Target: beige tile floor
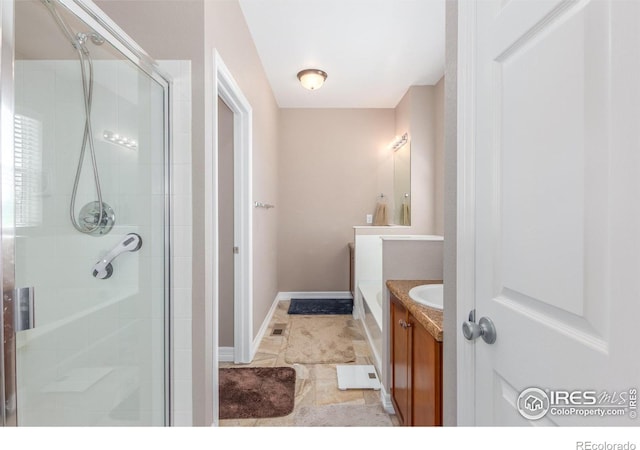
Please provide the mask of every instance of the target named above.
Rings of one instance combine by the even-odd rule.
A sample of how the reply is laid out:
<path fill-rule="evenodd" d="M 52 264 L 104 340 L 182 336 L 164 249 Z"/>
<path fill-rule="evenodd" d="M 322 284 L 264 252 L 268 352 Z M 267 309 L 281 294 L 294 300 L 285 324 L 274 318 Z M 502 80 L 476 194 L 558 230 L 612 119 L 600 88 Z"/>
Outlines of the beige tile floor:
<path fill-rule="evenodd" d="M 337 380 L 335 364 L 289 364 L 285 362 L 284 357 L 287 344 L 290 317 L 287 313 L 290 301 L 280 301 L 252 363 L 245 365 L 236 365 L 232 363 L 221 363 L 220 368 L 233 367 L 265 367 L 288 366 L 295 368 L 297 374 L 295 403 L 294 410 L 290 415 L 284 417 L 263 419 L 229 419 L 220 421 L 220 426 L 230 427 L 239 426 L 257 427 L 264 426 L 292 426 L 296 424 L 296 417 L 302 406 L 307 409 L 329 405 L 348 405 L 357 406 L 356 411 L 362 409 L 363 415 L 366 411 L 379 413 L 383 411 L 380 399 L 380 391 L 368 390 L 339 390 Z M 373 364 L 368 343 L 365 339 L 352 341 L 356 355 L 356 361 L 352 364 Z M 270 336 L 274 324 L 288 324 L 282 336 Z M 395 415 L 389 415 L 392 426 L 397 426 L 398 422 Z M 329 423 L 328 426 L 344 426 L 340 423 Z"/>

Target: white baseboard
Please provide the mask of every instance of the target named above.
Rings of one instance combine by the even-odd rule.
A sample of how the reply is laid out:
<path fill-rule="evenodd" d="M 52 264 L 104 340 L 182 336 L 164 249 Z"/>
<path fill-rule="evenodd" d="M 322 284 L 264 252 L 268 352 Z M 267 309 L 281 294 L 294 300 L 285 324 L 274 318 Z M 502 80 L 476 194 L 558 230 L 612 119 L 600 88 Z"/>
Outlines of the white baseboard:
<path fill-rule="evenodd" d="M 251 355 L 251 360 L 253 360 L 262 340 L 266 333 L 268 329 L 269 325 L 277 307 L 280 300 L 279 297 L 280 293 L 278 293 L 271 306 L 259 330 L 254 339 L 252 344 Z"/>
<path fill-rule="evenodd" d="M 391 396 L 390 394 L 386 392 L 384 386 L 381 386 L 380 393 L 380 397 L 382 405 L 385 411 L 390 414 L 395 414 L 395 411 L 392 403 Z"/>
<path fill-rule="evenodd" d="M 361 303 L 355 304 L 354 302 L 354 308 L 353 310 L 354 314 L 354 318 L 364 321 L 365 315 L 365 310 Z"/>
<path fill-rule="evenodd" d="M 295 291 L 291 292 L 278 292 L 276 299 L 279 301 L 286 300 L 290 300 L 291 298 L 308 299 L 320 299 L 324 298 L 343 299 L 352 299 L 353 297 L 351 291 Z"/>
<path fill-rule="evenodd" d="M 234 362 L 235 355 L 234 348 L 235 347 L 219 347 L 218 354 L 218 361 L 221 362 Z"/>

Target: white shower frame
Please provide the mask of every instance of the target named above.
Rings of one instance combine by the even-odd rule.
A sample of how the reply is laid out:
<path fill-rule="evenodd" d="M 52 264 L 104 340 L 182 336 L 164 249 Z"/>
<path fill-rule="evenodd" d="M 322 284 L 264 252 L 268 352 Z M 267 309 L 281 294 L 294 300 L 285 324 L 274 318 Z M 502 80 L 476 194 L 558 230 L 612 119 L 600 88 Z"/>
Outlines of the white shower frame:
<path fill-rule="evenodd" d="M 160 69 L 153 59 L 91 0 L 55 0 L 62 6 L 98 33 L 110 44 L 161 86 L 165 94 L 163 103 L 165 136 L 163 152 L 164 156 L 164 192 L 165 200 L 164 223 L 165 255 L 164 318 L 164 353 L 165 357 L 164 372 L 165 387 L 164 398 L 164 413 L 165 425 L 170 426 L 173 421 L 171 374 L 173 359 L 171 348 L 172 315 L 171 300 L 171 261 L 170 222 L 171 204 L 170 200 L 171 172 L 170 148 L 172 140 L 172 133 L 170 119 L 173 90 L 171 77 Z M 14 66 L 15 34 L 14 24 L 15 0 L 1 0 L 0 5 L 0 24 L 2 33 L 0 41 L 0 149 L 3 156 L 10 154 L 13 147 L 13 129 L 15 80 L 13 71 L 5 68 Z M 15 360 L 12 363 L 13 373 L 7 373 L 5 359 L 7 355 L 7 343 L 15 346 L 15 335 L 12 328 L 7 331 L 13 336 L 5 336 L 3 306 L 0 310 L 0 342 L 6 343 L 0 347 L 0 412 L 0 426 L 17 426 L 17 407 L 15 403 L 16 387 Z M 13 302 L 13 290 L 15 286 L 15 268 L 13 264 L 14 238 L 15 234 L 12 213 L 5 224 L 5 202 L 14 202 L 13 191 L 7 192 L 0 183 L 2 199 L 2 240 L 0 244 L 0 252 L 2 256 L 2 265 L 0 269 L 3 281 L 0 294 L 4 305 Z M 12 161 L 2 161 L 2 181 L 7 177 L 12 177 Z M 7 401 L 14 402 L 13 407 L 6 408 Z M 12 354 L 15 358 L 15 347 Z"/>

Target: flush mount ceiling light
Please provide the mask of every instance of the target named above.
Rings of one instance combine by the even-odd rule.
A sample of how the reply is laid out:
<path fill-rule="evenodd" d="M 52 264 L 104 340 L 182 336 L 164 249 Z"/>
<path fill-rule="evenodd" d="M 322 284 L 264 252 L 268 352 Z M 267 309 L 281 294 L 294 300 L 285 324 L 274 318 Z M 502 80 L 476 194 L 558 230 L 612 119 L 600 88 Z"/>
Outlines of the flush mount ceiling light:
<path fill-rule="evenodd" d="M 306 69 L 301 71 L 296 75 L 303 87 L 310 90 L 316 90 L 320 88 L 323 84 L 327 77 L 327 73 L 321 70 L 317 69 Z"/>

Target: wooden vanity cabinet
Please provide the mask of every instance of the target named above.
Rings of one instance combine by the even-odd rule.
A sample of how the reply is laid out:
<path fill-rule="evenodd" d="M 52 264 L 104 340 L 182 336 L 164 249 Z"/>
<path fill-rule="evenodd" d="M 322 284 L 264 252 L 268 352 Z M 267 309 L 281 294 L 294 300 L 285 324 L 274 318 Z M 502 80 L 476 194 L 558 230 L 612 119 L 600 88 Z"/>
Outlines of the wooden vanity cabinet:
<path fill-rule="evenodd" d="M 442 426 L 442 343 L 437 341 L 433 337 L 413 316 L 402 303 L 392 293 L 391 298 L 391 376 L 391 397 L 397 415 L 401 424 L 407 426 Z"/>

